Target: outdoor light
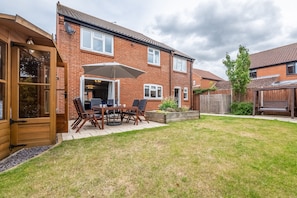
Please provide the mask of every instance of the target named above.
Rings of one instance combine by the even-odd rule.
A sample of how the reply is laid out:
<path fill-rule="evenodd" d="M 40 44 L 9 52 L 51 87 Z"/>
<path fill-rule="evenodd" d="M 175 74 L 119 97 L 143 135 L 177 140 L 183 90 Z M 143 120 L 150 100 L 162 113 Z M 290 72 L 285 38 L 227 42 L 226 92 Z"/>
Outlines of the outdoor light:
<path fill-rule="evenodd" d="M 31 37 L 29 37 L 26 42 L 27 44 L 34 45 L 34 43 Z"/>
<path fill-rule="evenodd" d="M 33 39 L 30 37 L 26 40 L 26 43 L 30 45 L 34 45 Z M 32 54 L 34 53 L 34 50 L 30 49 L 29 48 L 29 53 Z"/>

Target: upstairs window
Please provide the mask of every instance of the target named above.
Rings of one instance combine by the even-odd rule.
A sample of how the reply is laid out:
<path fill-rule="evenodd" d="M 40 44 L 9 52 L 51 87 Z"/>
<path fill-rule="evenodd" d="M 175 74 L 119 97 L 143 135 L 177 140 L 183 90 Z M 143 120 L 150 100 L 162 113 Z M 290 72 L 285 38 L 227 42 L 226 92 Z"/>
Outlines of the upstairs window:
<path fill-rule="evenodd" d="M 256 78 L 257 78 L 257 70 L 250 70 L 249 76 L 251 77 L 249 78 L 253 78 L 251 79 Z"/>
<path fill-rule="evenodd" d="M 148 62 L 149 64 L 158 65 L 159 67 L 160 63 L 160 50 L 157 50 L 152 48 L 148 48 Z"/>
<path fill-rule="evenodd" d="M 297 62 L 290 62 L 292 63 L 288 63 L 287 66 L 287 73 L 288 75 L 293 74 L 297 74 L 297 69 L 296 71 L 297 63 Z"/>
<path fill-rule="evenodd" d="M 144 98 L 147 99 L 162 99 L 163 91 L 163 87 L 161 85 L 153 84 L 144 84 Z"/>
<path fill-rule="evenodd" d="M 113 45 L 113 36 L 97 31 L 82 27 L 81 28 L 81 49 L 99 53 L 110 55 L 113 55 L 113 50 L 114 52 Z"/>
<path fill-rule="evenodd" d="M 175 71 L 182 72 L 186 73 L 187 71 L 187 61 L 185 59 L 177 57 L 174 57 L 173 62 L 173 70 Z"/>

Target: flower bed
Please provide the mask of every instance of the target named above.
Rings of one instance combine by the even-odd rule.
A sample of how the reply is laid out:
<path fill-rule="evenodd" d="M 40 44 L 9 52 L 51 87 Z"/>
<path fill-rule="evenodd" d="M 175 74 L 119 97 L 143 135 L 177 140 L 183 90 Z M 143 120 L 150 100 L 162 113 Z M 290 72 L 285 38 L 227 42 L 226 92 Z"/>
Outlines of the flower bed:
<path fill-rule="evenodd" d="M 148 111 L 147 110 L 146 115 L 150 121 L 153 121 L 161 123 L 166 123 L 178 121 L 194 119 L 199 119 L 200 117 L 200 112 L 198 111 L 194 111 L 176 112 L 171 112 L 156 110 L 158 111 Z"/>

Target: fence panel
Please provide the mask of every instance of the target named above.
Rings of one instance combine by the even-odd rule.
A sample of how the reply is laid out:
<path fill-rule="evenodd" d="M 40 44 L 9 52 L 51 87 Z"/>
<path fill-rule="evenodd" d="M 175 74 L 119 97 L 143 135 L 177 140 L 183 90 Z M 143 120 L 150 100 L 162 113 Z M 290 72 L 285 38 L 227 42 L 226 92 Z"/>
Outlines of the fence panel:
<path fill-rule="evenodd" d="M 231 95 L 219 94 L 209 94 L 207 95 L 200 95 L 200 112 L 205 113 L 212 113 L 221 114 L 230 113 L 230 107 L 231 99 Z"/>

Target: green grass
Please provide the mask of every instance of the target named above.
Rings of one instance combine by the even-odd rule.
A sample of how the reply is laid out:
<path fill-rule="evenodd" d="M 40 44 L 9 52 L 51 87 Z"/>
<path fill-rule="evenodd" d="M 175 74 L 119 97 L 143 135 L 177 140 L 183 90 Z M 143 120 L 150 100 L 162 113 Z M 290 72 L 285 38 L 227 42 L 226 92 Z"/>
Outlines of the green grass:
<path fill-rule="evenodd" d="M 208 116 L 203 116 L 198 120 L 171 123 L 168 127 L 156 128 L 77 140 L 61 142 L 62 144 L 50 150 L 41 156 L 33 159 L 12 170 L 0 174 L 0 197 L 138 197 L 291 197 L 297 197 L 297 125 L 293 123 L 254 119 Z"/>

